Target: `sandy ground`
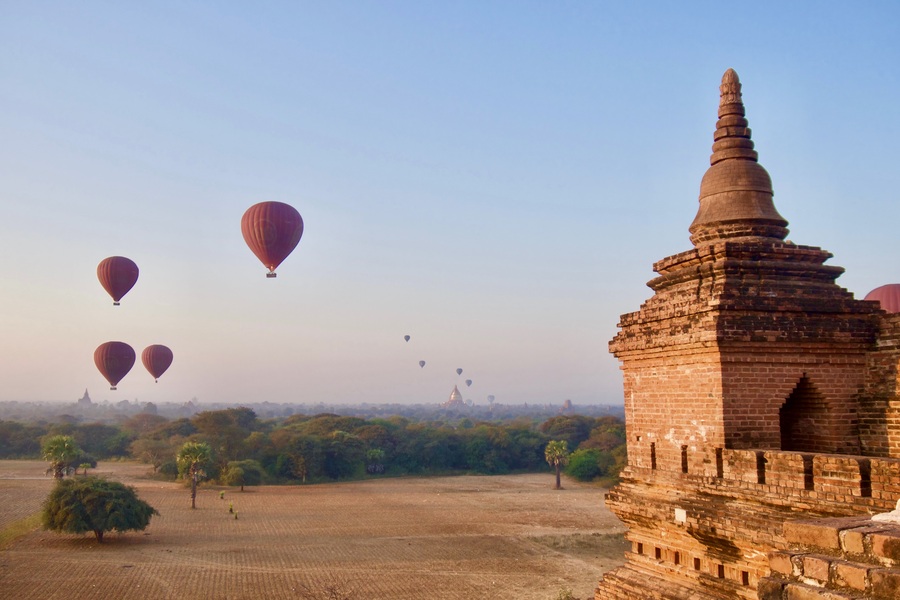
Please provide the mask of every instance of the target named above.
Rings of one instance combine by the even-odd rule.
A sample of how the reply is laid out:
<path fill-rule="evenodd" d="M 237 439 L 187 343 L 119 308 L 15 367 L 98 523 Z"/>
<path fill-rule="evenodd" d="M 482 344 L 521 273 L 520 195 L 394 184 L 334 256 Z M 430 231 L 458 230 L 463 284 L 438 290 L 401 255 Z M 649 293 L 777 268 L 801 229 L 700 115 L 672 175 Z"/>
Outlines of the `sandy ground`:
<path fill-rule="evenodd" d="M 130 463 L 101 463 L 95 471 L 126 482 L 161 513 L 144 532 L 109 533 L 101 545 L 91 535 L 74 536 L 34 530 L 9 541 L 0 550 L 0 595 L 14 599 L 161 598 L 374 600 L 507 598 L 522 600 L 555 600 L 561 589 L 570 589 L 576 598 L 589 599 L 602 573 L 623 563 L 622 525 L 603 505 L 603 489 L 565 479 L 563 491 L 552 490 L 553 475 L 475 476 L 390 479 L 297 486 L 262 486 L 242 491 L 202 485 L 195 510 L 190 509 L 189 491 L 183 485 L 146 479 L 147 466 Z M 52 486 L 45 464 L 37 461 L 0 461 L 0 531 L 11 531 L 36 512 Z M 227 510 L 232 503 L 238 519 Z"/>

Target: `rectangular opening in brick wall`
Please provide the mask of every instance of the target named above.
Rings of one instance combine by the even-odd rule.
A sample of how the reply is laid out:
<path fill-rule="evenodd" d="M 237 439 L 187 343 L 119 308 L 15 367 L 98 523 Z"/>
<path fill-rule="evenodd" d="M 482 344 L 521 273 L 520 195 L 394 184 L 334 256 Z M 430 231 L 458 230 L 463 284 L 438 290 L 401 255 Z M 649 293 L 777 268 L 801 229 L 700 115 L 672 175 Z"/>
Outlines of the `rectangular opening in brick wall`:
<path fill-rule="evenodd" d="M 680 563 L 680 552 L 676 551 L 675 553 L 674 551 L 673 561 L 675 565 L 679 565 Z"/>
<path fill-rule="evenodd" d="M 724 578 L 725 576 L 725 568 L 723 564 L 718 564 L 717 567 L 717 577 L 720 578 Z"/>
<path fill-rule="evenodd" d="M 661 548 L 657 547 L 655 547 L 655 557 L 658 561 L 659 560 L 662 558 L 662 552 Z"/>
<path fill-rule="evenodd" d="M 701 568 L 701 559 L 698 557 L 694 557 L 693 560 L 693 569 L 699 571 Z"/>
<path fill-rule="evenodd" d="M 724 469 L 723 448 L 716 448 L 715 452 L 716 468 L 716 477 L 720 479 L 723 478 L 724 473 Z"/>
<path fill-rule="evenodd" d="M 741 581 L 742 585 L 747 586 L 749 586 L 749 572 L 747 571 L 741 571 Z"/>
<path fill-rule="evenodd" d="M 655 470 L 657 468 L 656 451 L 656 447 L 655 442 L 651 442 L 650 446 L 651 458 L 651 469 Z"/>
<path fill-rule="evenodd" d="M 813 465 L 813 455 L 804 454 L 802 457 L 803 465 L 804 487 L 805 490 L 814 490 Z"/>
<path fill-rule="evenodd" d="M 756 452 L 757 482 L 760 484 L 766 484 L 766 471 L 765 467 L 766 463 L 766 459 L 763 452 Z"/>
<path fill-rule="evenodd" d="M 681 445 L 681 471 L 684 475 L 688 473 L 688 445 Z"/>
<path fill-rule="evenodd" d="M 872 497 L 871 467 L 871 462 L 867 459 L 859 459 L 860 484 L 861 496 L 864 497 Z"/>
<path fill-rule="evenodd" d="M 641 555 L 643 555 L 643 543 L 638 542 L 636 552 Z"/>

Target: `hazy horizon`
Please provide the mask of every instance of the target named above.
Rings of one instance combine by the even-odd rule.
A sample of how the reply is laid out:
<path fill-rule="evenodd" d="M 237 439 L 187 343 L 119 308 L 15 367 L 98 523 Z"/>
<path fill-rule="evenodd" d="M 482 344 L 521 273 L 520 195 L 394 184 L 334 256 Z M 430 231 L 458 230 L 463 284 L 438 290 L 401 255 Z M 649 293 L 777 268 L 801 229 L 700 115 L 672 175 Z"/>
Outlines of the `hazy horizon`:
<path fill-rule="evenodd" d="M 530 403 L 621 404 L 621 372 L 607 348 L 621 314 L 636 311 L 649 296 L 653 262 L 691 248 L 687 229 L 695 214 L 700 181 L 709 164 L 721 75 L 730 66 L 738 72 L 760 162 L 772 175 L 777 210 L 790 222 L 790 241 L 829 249 L 846 273 L 837 281 L 859 297 L 885 283 L 900 282 L 900 268 L 892 262 L 898 218 L 897 124 L 889 102 L 898 96 L 898 4 L 752 3 L 730 13 L 719 3 L 416 3 L 6 3 L 0 37 L 0 401 L 74 402 L 87 387 L 95 401 L 242 403 L 441 403 L 455 384 L 473 402 Z M 247 207 L 264 200 L 287 202 L 301 212 L 307 228 L 297 248 L 271 280 L 241 238 L 240 219 Z M 130 257 L 142 270 L 137 284 L 116 308 L 96 279 L 96 264 L 113 254 Z M 131 344 L 139 358 L 113 392 L 93 364 L 94 348 L 111 339 Z M 140 363 L 140 351 L 151 343 L 170 346 L 175 362 L 156 384 Z"/>

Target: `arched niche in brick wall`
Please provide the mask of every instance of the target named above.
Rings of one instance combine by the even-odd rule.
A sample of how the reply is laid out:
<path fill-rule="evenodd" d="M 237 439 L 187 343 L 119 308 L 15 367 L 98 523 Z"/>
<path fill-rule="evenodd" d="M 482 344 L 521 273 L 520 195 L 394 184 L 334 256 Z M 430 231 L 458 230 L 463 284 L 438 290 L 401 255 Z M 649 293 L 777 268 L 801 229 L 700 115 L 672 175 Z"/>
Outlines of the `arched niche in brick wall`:
<path fill-rule="evenodd" d="M 801 452 L 829 452 L 831 427 L 828 403 L 808 377 L 804 374 L 779 410 L 781 450 Z"/>

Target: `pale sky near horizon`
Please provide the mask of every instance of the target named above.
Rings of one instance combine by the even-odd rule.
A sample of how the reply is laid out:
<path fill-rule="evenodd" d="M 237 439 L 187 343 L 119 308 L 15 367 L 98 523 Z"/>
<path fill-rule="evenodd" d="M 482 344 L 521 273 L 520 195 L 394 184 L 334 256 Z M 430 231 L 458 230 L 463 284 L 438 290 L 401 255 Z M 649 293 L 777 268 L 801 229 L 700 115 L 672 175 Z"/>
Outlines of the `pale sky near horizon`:
<path fill-rule="evenodd" d="M 896 253 L 900 76 L 900 5 L 893 2 L 755 2 L 734 6 L 717 2 L 46 2 L 0 1 L 0 400 L 73 402 L 87 388 L 95 401 L 212 402 L 428 403 L 445 401 L 454 385 L 478 405 L 491 393 L 500 403 L 622 403 L 619 364 L 606 350 L 620 314 L 636 310 L 650 295 L 653 262 L 691 247 L 687 229 L 696 212 L 700 180 L 708 165 L 722 73 L 731 66 L 738 72 L 760 162 L 772 175 L 777 209 L 790 223 L 790 240 L 827 249 L 847 272 L 837 281 L 859 297 L 881 284 L 900 282 Z M 241 238 L 240 218 L 246 208 L 265 199 L 290 203 L 302 214 L 307 228 L 299 245 L 271 280 Z M 174 350 L 174 364 L 156 385 L 139 361 L 113 392 L 93 364 L 93 348 L 108 340 L 123 340 L 137 350 L 158 342 Z M 96 263 L 110 255 L 128 255 L 142 270 L 136 287 L 115 307 L 96 279 Z"/>

